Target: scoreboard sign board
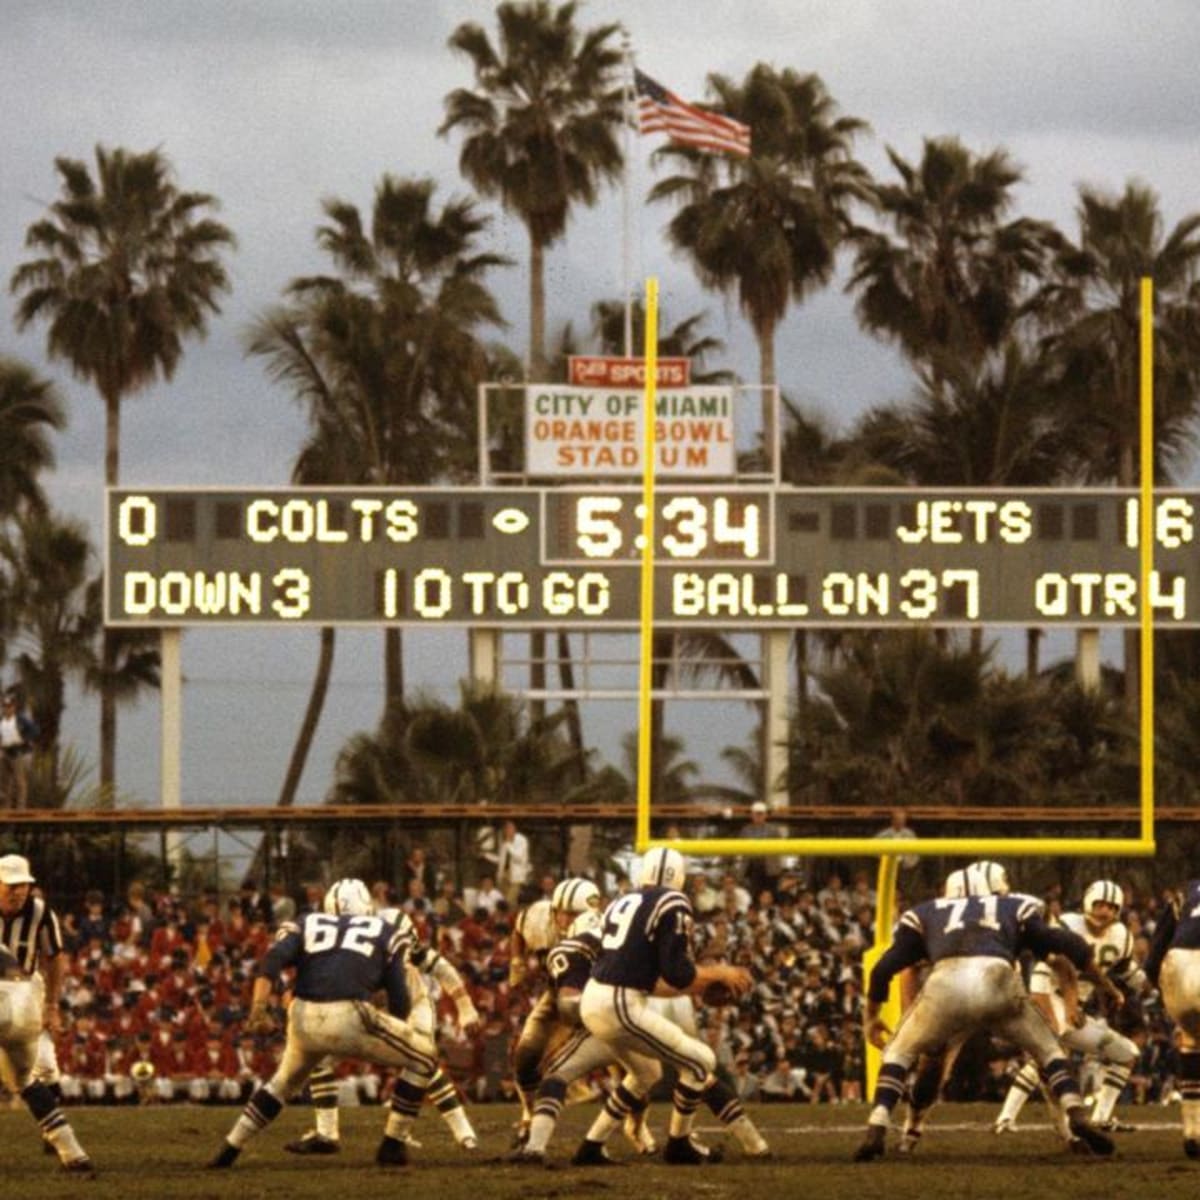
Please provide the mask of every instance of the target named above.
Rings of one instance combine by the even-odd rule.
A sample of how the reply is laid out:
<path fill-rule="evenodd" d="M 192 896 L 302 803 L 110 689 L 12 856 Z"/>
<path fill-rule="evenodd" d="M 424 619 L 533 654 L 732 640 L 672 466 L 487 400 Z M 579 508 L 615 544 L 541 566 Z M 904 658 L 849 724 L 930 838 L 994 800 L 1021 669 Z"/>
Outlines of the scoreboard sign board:
<path fill-rule="evenodd" d="M 639 622 L 642 510 L 641 488 L 593 486 L 536 488 L 110 489 L 106 493 L 105 616 L 110 625 L 156 627 L 231 624 L 562 626 L 623 629 Z M 665 628 L 873 627 L 1007 625 L 1136 627 L 1141 617 L 1137 494 L 1110 490 L 803 489 L 731 486 L 660 487 L 655 494 L 655 623 Z M 1154 565 L 1147 598 L 1162 628 L 1200 627 L 1200 566 L 1197 562 L 1196 517 L 1200 492 L 1156 493 Z"/>

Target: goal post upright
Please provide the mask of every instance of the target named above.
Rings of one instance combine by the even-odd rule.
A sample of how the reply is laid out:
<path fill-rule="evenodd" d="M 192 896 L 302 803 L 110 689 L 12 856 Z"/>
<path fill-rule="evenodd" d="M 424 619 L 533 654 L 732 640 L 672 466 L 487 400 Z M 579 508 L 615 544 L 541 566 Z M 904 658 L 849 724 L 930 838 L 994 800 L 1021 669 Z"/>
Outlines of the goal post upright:
<path fill-rule="evenodd" d="M 657 280 L 647 280 L 646 376 L 643 484 L 645 493 L 644 542 L 642 553 L 641 670 L 639 694 L 639 761 L 635 847 L 640 853 L 657 846 L 670 846 L 685 854 L 740 856 L 785 855 L 878 857 L 875 943 L 864 954 L 864 994 L 867 972 L 889 944 L 896 915 L 896 887 L 899 856 L 1029 857 L 1046 856 L 1083 857 L 1150 857 L 1155 853 L 1154 730 L 1154 614 L 1149 598 L 1154 567 L 1153 388 L 1153 282 L 1145 277 L 1140 282 L 1139 369 L 1139 626 L 1140 792 L 1138 837 L 1128 838 L 1074 837 L 1005 838 L 989 837 L 916 837 L 908 839 L 857 837 L 757 839 L 734 838 L 656 839 L 650 835 L 650 783 L 649 672 L 653 618 L 653 409 L 657 344 Z M 878 1070 L 879 1052 L 867 1044 L 867 1089 L 871 1088 Z M 882 1015 L 893 1028 L 900 1007 L 894 991 Z"/>

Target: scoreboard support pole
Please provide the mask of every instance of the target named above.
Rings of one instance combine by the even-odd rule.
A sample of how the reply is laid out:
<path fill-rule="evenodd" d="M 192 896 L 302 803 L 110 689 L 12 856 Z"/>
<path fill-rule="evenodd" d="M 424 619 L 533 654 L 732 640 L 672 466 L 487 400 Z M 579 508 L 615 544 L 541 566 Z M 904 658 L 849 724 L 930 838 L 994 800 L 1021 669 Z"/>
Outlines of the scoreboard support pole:
<path fill-rule="evenodd" d="M 792 634 L 786 630 L 772 630 L 763 635 L 763 674 L 767 696 L 763 718 L 763 799 L 773 811 L 785 811 L 789 803 L 788 776 L 788 748 L 789 722 L 788 718 L 789 652 Z"/>
<path fill-rule="evenodd" d="M 182 630 L 177 627 L 163 627 L 160 631 L 160 801 L 164 811 L 178 812 L 182 806 L 181 780 L 182 712 Z M 165 856 L 173 869 L 179 870 L 183 844 L 180 832 L 172 829 L 165 836 Z"/>

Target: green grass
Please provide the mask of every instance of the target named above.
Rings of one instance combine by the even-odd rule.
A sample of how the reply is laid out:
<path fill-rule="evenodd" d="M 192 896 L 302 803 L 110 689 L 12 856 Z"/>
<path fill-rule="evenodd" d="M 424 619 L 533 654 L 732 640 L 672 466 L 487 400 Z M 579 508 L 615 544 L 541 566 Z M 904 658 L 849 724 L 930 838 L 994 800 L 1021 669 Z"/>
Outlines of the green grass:
<path fill-rule="evenodd" d="M 407 1170 L 382 1171 L 372 1161 L 382 1127 L 383 1109 L 361 1108 L 342 1111 L 343 1148 L 339 1156 L 301 1159 L 283 1152 L 283 1143 L 310 1126 L 311 1109 L 294 1107 L 250 1144 L 233 1170 L 219 1174 L 202 1169 L 238 1113 L 234 1107 L 71 1108 L 71 1120 L 98 1168 L 98 1177 L 89 1183 L 60 1176 L 53 1159 L 43 1156 L 34 1125 L 24 1111 L 0 1111 L 0 1136 L 4 1150 L 0 1195 L 45 1198 L 236 1198 L 240 1200 L 361 1200 L 420 1192 L 423 1200 L 535 1200 L 554 1197 L 637 1198 L 641 1200 L 763 1200 L 774 1196 L 811 1200 L 936 1200 L 940 1197 L 1057 1200 L 1078 1197 L 1172 1200 L 1200 1196 L 1200 1167 L 1183 1156 L 1176 1107 L 1127 1109 L 1123 1115 L 1141 1128 L 1118 1138 L 1118 1155 L 1113 1160 L 1083 1160 L 1064 1154 L 1050 1130 L 1040 1105 L 1029 1108 L 1022 1132 L 1000 1139 L 989 1131 L 995 1108 L 978 1104 L 937 1108 L 918 1156 L 859 1165 L 848 1161 L 862 1134 L 863 1106 L 813 1108 L 789 1104 L 751 1110 L 776 1154 L 770 1162 L 745 1162 L 731 1146 L 727 1163 L 711 1168 L 668 1168 L 655 1160 L 633 1161 L 621 1169 L 572 1169 L 566 1163 L 591 1115 L 590 1105 L 570 1108 L 551 1147 L 555 1169 L 518 1168 L 504 1162 L 514 1108 L 486 1105 L 470 1110 L 483 1146 L 470 1158 L 455 1150 L 440 1119 L 427 1108 L 415 1130 L 420 1141 Z M 658 1104 L 652 1113 L 652 1127 L 662 1137 L 667 1106 Z M 707 1141 L 724 1141 L 707 1117 L 699 1125 Z M 630 1153 L 620 1134 L 612 1141 L 615 1155 Z"/>

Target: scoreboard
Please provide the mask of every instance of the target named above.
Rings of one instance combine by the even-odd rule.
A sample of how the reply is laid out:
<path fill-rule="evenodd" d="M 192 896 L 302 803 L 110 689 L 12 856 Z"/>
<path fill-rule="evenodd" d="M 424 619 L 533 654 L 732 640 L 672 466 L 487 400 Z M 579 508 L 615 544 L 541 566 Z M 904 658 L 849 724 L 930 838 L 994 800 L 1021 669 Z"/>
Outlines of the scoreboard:
<path fill-rule="evenodd" d="M 627 629 L 639 624 L 643 513 L 641 487 L 457 488 L 107 489 L 105 531 L 105 619 L 110 625 L 159 627 L 228 624 L 558 626 Z M 1200 492 L 1159 490 L 1154 497 L 1154 565 L 1147 596 L 1141 596 L 1138 494 L 1119 490 L 793 488 L 728 486 L 658 487 L 654 497 L 655 624 L 667 628 L 901 627 L 915 625 L 1138 626 L 1144 598 L 1160 628 L 1200 626 L 1200 567 L 1197 563 L 1196 516 Z"/>

